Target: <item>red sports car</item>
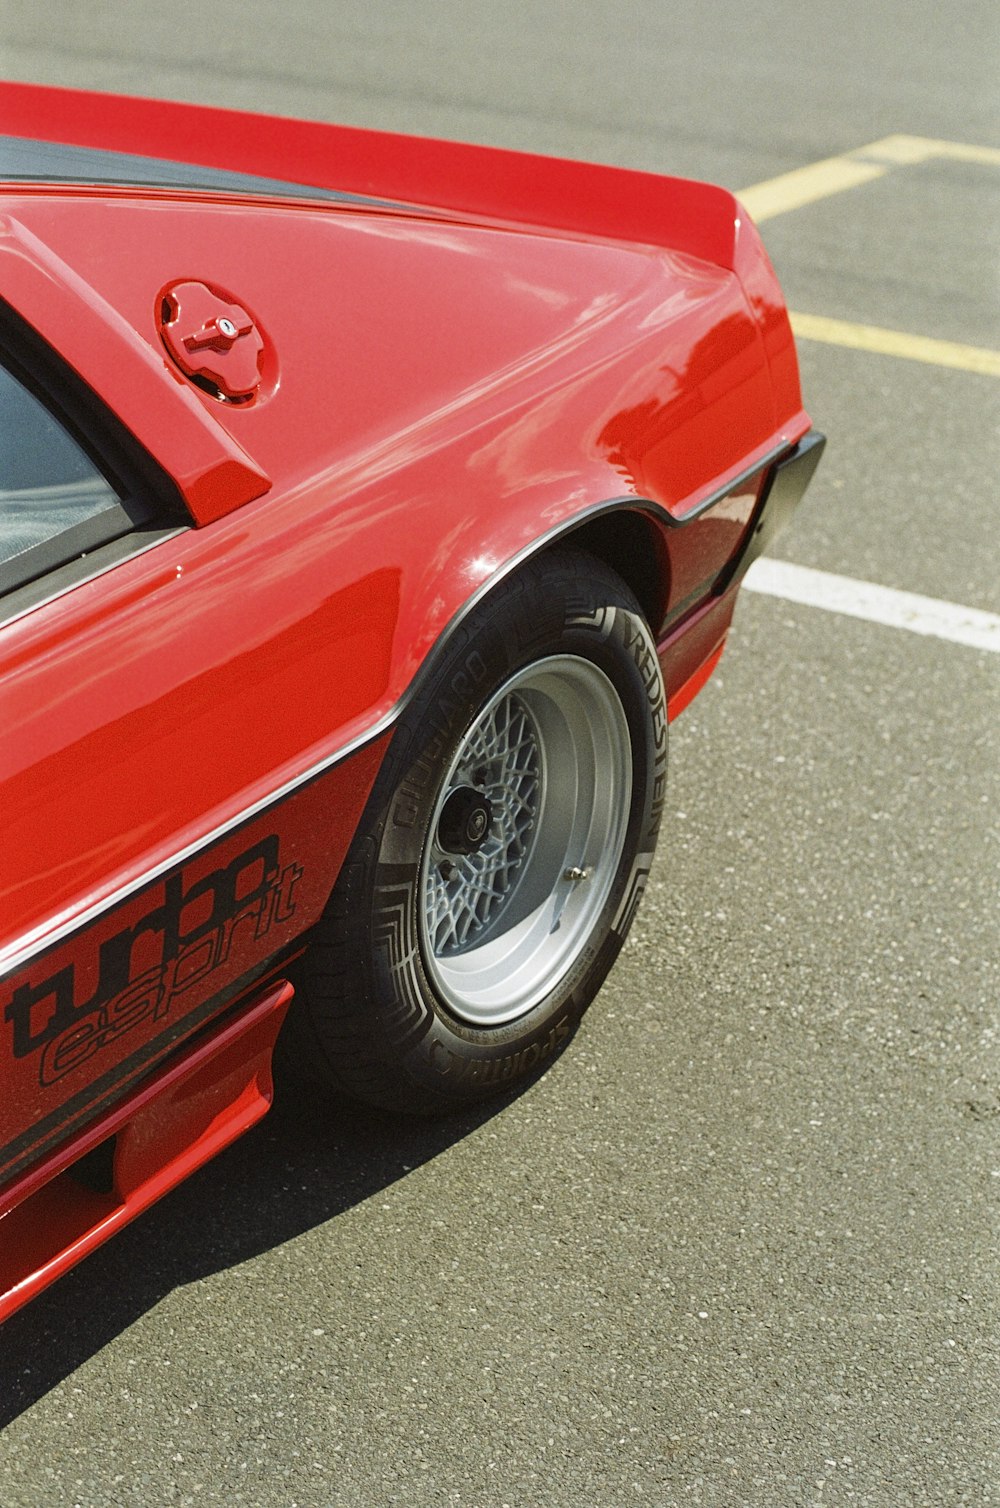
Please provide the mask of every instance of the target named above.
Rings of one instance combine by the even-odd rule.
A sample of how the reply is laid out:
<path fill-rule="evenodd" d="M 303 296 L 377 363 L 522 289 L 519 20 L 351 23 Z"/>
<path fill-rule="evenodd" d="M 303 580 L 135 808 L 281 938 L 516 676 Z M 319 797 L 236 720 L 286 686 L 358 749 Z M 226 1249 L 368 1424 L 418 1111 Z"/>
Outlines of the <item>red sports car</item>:
<path fill-rule="evenodd" d="M 755 229 L 734 197 L 718 188 L 620 169 L 189 106 L 8 84 L 0 89 L 0 729 L 0 1319 L 265 1113 L 276 1034 L 313 1074 L 378 1105 L 433 1112 L 523 1081 L 564 1047 L 622 945 L 652 860 L 665 795 L 667 725 L 707 680 L 722 651 L 742 573 L 799 499 L 823 448 L 802 406 L 794 347 L 781 294 Z"/>

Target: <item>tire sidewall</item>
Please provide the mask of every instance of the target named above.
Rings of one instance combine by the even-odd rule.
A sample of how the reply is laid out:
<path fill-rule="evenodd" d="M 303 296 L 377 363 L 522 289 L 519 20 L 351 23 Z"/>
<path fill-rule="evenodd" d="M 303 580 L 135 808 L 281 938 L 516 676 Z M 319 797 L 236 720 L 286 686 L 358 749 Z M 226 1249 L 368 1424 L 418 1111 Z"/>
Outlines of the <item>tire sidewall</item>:
<path fill-rule="evenodd" d="M 370 998 L 374 1028 L 411 1081 L 446 1100 L 465 1099 L 530 1075 L 562 1050 L 620 950 L 645 886 L 662 817 L 666 776 L 667 725 L 661 675 L 653 641 L 637 605 L 618 577 L 588 558 L 563 557 L 562 568 L 545 570 L 540 593 L 523 580 L 496 601 L 488 601 L 458 633 L 406 714 L 389 762 L 392 790 L 381 811 L 371 879 Z M 629 814 L 618 870 L 592 933 L 554 989 L 524 1015 L 502 1026 L 479 1028 L 457 1018 L 439 997 L 423 961 L 419 917 L 423 849 L 445 774 L 467 733 L 498 688 L 527 665 L 556 654 L 576 655 L 600 667 L 614 686 L 627 718 L 632 748 L 633 775 Z"/>

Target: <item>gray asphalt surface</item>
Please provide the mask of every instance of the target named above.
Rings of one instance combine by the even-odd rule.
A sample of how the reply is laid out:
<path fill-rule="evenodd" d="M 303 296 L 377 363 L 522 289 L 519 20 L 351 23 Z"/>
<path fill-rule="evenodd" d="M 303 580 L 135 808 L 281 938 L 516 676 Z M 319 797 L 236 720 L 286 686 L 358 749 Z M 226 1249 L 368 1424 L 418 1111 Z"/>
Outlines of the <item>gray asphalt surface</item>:
<path fill-rule="evenodd" d="M 673 730 L 671 815 L 649 893 L 623 957 L 568 1055 L 514 1103 L 439 1125 L 406 1125 L 287 1094 L 261 1127 L 40 1299 L 0 1332 L 1 1508 L 182 1504 L 368 1508 L 615 1508 L 626 1504 L 857 1508 L 994 1503 L 998 1495 L 1000 1094 L 996 902 L 1000 684 L 997 656 L 747 593 L 719 675 Z M 546 5 L 395 1 L 365 8 L 296 0 L 278 6 L 0 1 L 0 71 L 11 77 L 193 99 L 506 144 L 748 185 L 898 131 L 983 146 L 1000 145 L 1000 33 L 993 4 L 797 7 L 785 0 L 690 7 L 555 0 Z M 776 552 L 792 561 L 997 612 L 997 379 L 804 342 L 801 351 L 806 400 L 831 444 L 812 491 Z M 764 233 L 795 309 L 998 349 L 998 168 L 937 160 L 772 220 Z"/>

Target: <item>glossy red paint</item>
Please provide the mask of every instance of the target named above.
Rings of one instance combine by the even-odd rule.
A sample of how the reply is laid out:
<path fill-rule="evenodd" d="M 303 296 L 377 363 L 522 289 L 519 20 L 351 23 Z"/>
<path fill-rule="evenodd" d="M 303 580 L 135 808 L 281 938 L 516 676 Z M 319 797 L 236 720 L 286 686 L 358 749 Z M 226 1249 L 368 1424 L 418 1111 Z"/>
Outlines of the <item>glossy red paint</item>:
<path fill-rule="evenodd" d="M 216 837 L 185 860 L 171 854 L 161 876 L 128 894 L 122 887 L 109 906 L 100 904 L 62 928 L 48 946 L 28 947 L 7 958 L 3 990 L 5 1055 L 3 1099 L 0 1108 L 0 1187 L 74 1130 L 79 1119 L 110 1103 L 271 965 L 273 958 L 284 957 L 318 916 L 329 893 L 329 875 L 345 852 L 382 752 L 383 739 L 271 805 L 255 819 Z"/>
<path fill-rule="evenodd" d="M 0 86 L 3 129 L 7 134 L 142 154 L 454 211 L 495 222 L 505 220 L 621 241 L 663 245 L 732 268 L 735 252 L 734 198 L 721 188 L 659 175 L 454 142 L 158 100 L 109 96 L 83 91 L 11 83 Z"/>
<path fill-rule="evenodd" d="M 184 375 L 210 384 L 216 397 L 237 402 L 255 402 L 260 388 L 265 345 L 254 320 L 243 307 L 200 282 L 181 281 L 164 290 L 160 296 L 161 312 L 158 329 L 168 353 Z"/>
<path fill-rule="evenodd" d="M 7 669 L 11 755 L 4 786 L 12 853 L 5 918 L 17 932 L 37 928 L 54 901 L 59 914 L 103 879 L 115 886 L 161 862 L 160 845 L 239 812 L 281 771 L 293 774 L 389 712 L 447 624 L 467 599 L 534 538 L 611 497 L 651 498 L 679 517 L 708 491 L 775 450 L 771 391 L 757 333 L 733 276 L 662 252 L 364 215 L 346 210 L 206 203 L 183 196 L 52 192 L 9 197 L 8 214 L 62 266 L 77 246 L 75 279 L 93 289 L 93 305 L 144 342 L 149 370 L 158 362 L 162 396 L 129 413 L 133 430 L 184 491 L 186 478 L 173 460 L 178 398 L 272 483 L 266 496 L 229 510 L 210 532 L 182 535 L 10 627 L 0 652 Z M 226 407 L 182 382 L 158 339 L 158 291 L 185 265 L 246 298 L 278 354 L 283 376 L 271 400 L 248 408 Z M 737 545 L 755 501 L 755 483 L 738 490 L 693 529 L 663 534 L 670 563 L 669 609 L 691 598 Z M 116 347 L 79 321 L 62 338 L 63 353 L 113 409 L 124 408 Z M 43 822 L 82 767 L 93 771 L 93 800 L 57 828 Z M 56 323 L 34 307 L 20 311 L 53 337 Z M 190 757 L 178 760 L 172 730 L 185 728 Z M 336 286 L 324 287 L 329 265 L 339 267 Z M 15 681 L 11 656 L 31 670 Z"/>
<path fill-rule="evenodd" d="M 193 107 L 0 85 L 4 130 L 60 142 L 152 155 L 406 201 L 404 205 L 261 198 L 226 190 L 13 184 L 0 198 L 0 277 L 7 302 L 123 423 L 183 499 L 191 525 L 0 624 L 0 794 L 4 863 L 0 886 L 0 994 L 4 1087 L 0 1113 L 0 1254 L 12 1293 L 34 1291 L 194 1163 L 161 1147 L 129 1196 L 91 1222 L 87 1199 L 69 1200 L 63 1256 L 3 1256 L 3 1242 L 26 1227 L 25 1178 L 61 1176 L 30 1203 L 57 1229 L 63 1167 L 122 1116 L 122 1096 L 166 1094 L 173 1066 L 220 1010 L 235 1008 L 316 921 L 358 824 L 401 703 L 469 603 L 555 537 L 603 542 L 593 526 L 609 509 L 628 518 L 644 559 L 612 558 L 644 599 L 659 644 L 672 717 L 699 691 L 720 657 L 737 590 L 723 575 L 750 536 L 767 466 L 807 432 L 791 335 L 776 279 L 753 228 L 725 191 L 614 169 Z M 215 317 L 231 318 L 252 357 L 230 381 L 223 368 L 237 337 L 209 333 L 215 395 L 191 384 L 169 325 L 186 304 L 200 340 Z M 192 1070 L 208 1086 L 211 1056 Z"/>
<path fill-rule="evenodd" d="M 115 309 L 48 247 L 10 214 L 0 215 L 0 284 L 9 303 L 93 385 L 126 426 L 140 433 L 156 415 L 162 463 L 178 485 L 195 520 L 204 524 L 268 491 L 270 479 L 250 462 L 233 438 L 209 421 L 190 388 L 178 382 L 172 389 L 162 382 L 162 360 Z"/>
<path fill-rule="evenodd" d="M 293 991 L 282 981 L 244 1005 L 239 1015 L 213 1030 L 177 1056 L 160 1074 L 63 1142 L 58 1152 L 42 1157 L 27 1174 L 5 1189 L 0 1236 L 0 1323 L 262 1118 L 273 1098 L 271 1059 L 274 1043 Z M 104 1150 L 104 1166 L 95 1178 L 83 1160 Z"/>
<path fill-rule="evenodd" d="M 668 717 L 671 722 L 683 711 L 703 688 L 719 664 L 725 647 L 725 639 L 700 663 L 697 669 L 673 694 L 668 700 Z"/>

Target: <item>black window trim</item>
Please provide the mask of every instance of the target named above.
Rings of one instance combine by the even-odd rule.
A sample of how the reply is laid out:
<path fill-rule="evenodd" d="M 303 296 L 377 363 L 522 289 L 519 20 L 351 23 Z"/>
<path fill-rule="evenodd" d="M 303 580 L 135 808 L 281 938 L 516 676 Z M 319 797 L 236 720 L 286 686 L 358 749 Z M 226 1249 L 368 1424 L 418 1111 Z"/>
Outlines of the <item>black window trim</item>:
<path fill-rule="evenodd" d="M 0 566 L 0 622 L 5 622 L 141 552 L 192 524 L 177 488 L 137 440 L 84 381 L 7 302 L 0 297 L 0 364 L 37 399 L 80 446 L 119 496 L 97 514 L 24 551 Z"/>
<path fill-rule="evenodd" d="M 5 594 L 31 582 L 60 565 L 67 564 L 132 531 L 137 525 L 125 507 L 118 500 L 110 500 L 101 510 L 0 562 L 0 593 Z"/>
<path fill-rule="evenodd" d="M 189 524 L 137 527 L 92 551 L 78 556 L 60 567 L 54 567 L 20 587 L 13 587 L 0 594 L 0 633 L 16 620 L 114 568 L 125 561 L 133 559 L 165 541 L 187 531 Z"/>

